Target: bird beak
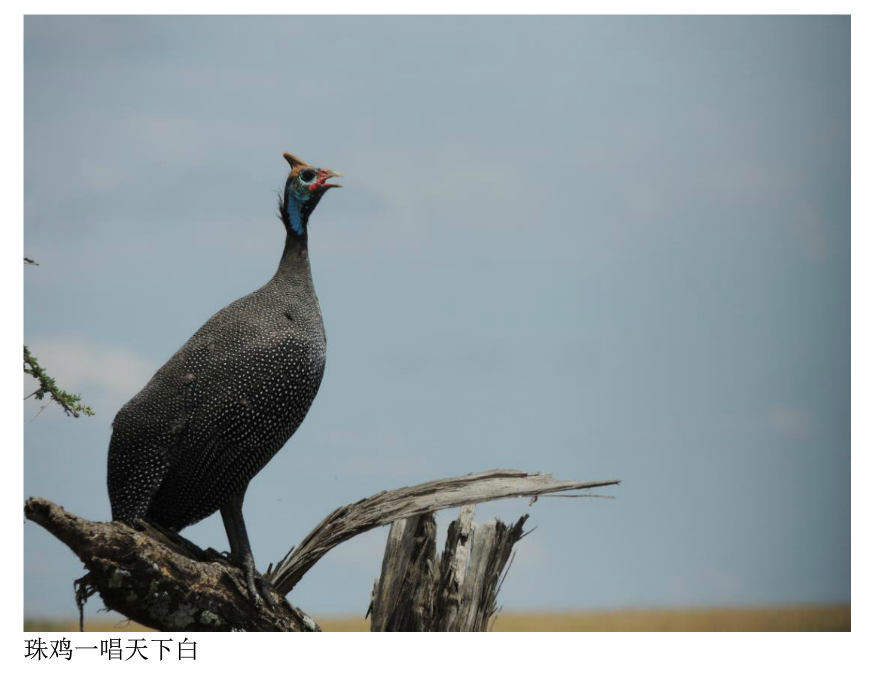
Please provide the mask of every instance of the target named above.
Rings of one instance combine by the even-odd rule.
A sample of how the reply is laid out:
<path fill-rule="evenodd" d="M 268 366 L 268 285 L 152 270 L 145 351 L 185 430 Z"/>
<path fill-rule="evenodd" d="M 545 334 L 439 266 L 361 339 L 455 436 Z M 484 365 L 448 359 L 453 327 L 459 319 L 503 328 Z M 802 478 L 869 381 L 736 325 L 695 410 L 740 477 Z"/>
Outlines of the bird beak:
<path fill-rule="evenodd" d="M 329 188 L 338 188 L 343 187 L 338 184 L 327 183 L 326 180 L 333 177 L 342 178 L 343 175 L 333 170 L 323 169 L 325 175 L 325 179 L 322 183 L 322 187 Z"/>

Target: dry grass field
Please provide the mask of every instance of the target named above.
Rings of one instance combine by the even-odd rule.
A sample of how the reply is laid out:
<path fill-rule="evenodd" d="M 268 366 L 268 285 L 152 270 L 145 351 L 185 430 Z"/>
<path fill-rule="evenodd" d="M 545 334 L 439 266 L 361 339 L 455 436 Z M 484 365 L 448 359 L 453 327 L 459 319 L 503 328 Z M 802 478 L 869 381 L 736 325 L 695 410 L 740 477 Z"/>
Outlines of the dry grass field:
<path fill-rule="evenodd" d="M 851 613 L 849 604 L 824 606 L 755 607 L 733 608 L 630 610 L 575 612 L 502 612 L 495 620 L 492 630 L 497 632 L 540 631 L 778 631 L 850 631 Z M 315 617 L 324 631 L 336 632 L 367 631 L 370 622 L 356 617 Z M 76 621 L 44 621 L 33 619 L 24 622 L 24 631 L 77 631 Z M 86 631 L 121 632 L 145 632 L 145 628 L 135 623 L 92 622 L 86 624 Z"/>

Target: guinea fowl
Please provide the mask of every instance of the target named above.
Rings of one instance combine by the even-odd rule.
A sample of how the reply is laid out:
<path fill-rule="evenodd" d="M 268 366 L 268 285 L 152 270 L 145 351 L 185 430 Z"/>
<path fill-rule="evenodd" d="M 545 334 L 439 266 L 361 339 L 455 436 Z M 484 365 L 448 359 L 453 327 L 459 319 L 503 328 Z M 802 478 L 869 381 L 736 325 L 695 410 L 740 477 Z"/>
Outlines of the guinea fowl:
<path fill-rule="evenodd" d="M 257 586 L 265 584 L 256 571 L 242 512 L 243 499 L 250 481 L 282 447 L 302 423 L 319 388 L 325 367 L 326 342 L 323 321 L 313 284 L 308 253 L 308 219 L 324 194 L 336 185 L 327 181 L 340 173 L 311 166 L 290 153 L 283 154 L 291 168 L 278 209 L 287 234 L 277 273 L 260 289 L 230 304 L 211 317 L 119 412 L 114 420 L 108 458 L 108 487 L 113 519 L 129 523 L 143 517 L 176 532 L 220 510 L 230 545 L 230 558 L 244 568 L 250 598 L 258 601 Z"/>

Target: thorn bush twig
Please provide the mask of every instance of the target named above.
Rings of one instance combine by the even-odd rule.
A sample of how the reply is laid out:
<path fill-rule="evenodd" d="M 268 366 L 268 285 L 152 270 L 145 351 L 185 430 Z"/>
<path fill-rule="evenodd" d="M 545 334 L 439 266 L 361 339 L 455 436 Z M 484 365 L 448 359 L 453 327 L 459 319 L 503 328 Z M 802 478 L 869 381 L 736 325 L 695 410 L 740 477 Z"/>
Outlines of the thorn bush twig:
<path fill-rule="evenodd" d="M 24 349 L 24 373 L 36 378 L 39 383 L 39 388 L 23 399 L 33 397 L 37 400 L 42 400 L 48 395 L 52 401 L 57 402 L 68 416 L 77 418 L 81 415 L 92 416 L 96 413 L 87 405 L 81 404 L 81 396 L 69 393 L 57 386 L 54 379 L 48 375 L 44 369 L 40 366 L 36 358 L 25 344 Z"/>

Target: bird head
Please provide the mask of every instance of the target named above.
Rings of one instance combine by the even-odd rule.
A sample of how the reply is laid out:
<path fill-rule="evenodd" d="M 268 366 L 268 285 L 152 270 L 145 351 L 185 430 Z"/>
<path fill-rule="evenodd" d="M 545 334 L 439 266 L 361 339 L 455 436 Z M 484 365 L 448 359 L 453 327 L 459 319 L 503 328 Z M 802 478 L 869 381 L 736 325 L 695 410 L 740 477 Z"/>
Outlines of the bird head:
<path fill-rule="evenodd" d="M 300 235 L 305 232 L 306 221 L 322 197 L 329 189 L 342 187 L 337 184 L 329 183 L 329 179 L 343 176 L 337 172 L 329 169 L 312 166 L 291 153 L 287 152 L 282 154 L 290 165 L 291 170 L 286 183 L 281 205 L 281 217 L 287 228 L 291 229 Z"/>

